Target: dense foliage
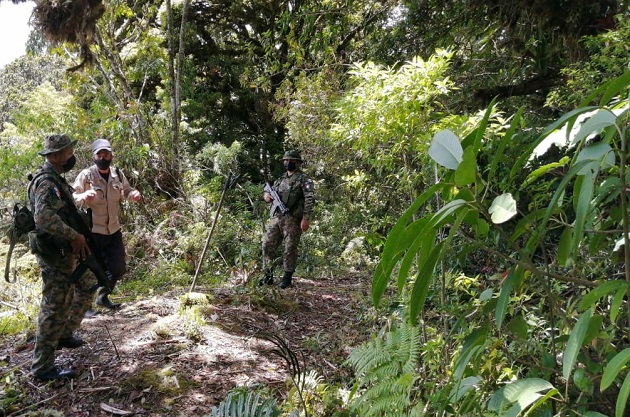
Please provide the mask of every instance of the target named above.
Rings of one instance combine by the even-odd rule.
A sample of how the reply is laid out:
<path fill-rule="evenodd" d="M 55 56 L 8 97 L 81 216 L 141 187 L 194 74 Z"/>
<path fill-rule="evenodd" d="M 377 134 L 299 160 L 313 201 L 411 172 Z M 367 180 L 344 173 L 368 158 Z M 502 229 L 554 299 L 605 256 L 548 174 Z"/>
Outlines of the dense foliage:
<path fill-rule="evenodd" d="M 46 37 L 46 27 L 27 55 L 0 70 L 0 200 L 5 208 L 24 197 L 25 174 L 41 162 L 36 154 L 46 133 L 63 131 L 79 139 L 79 168 L 89 164 L 89 144 L 97 137 L 109 137 L 116 150 L 116 162 L 144 195 L 143 204 L 123 207 L 133 278 L 121 288 L 129 294 L 186 284 L 201 270 L 199 285 L 210 287 L 236 275 L 253 282 L 260 267 L 260 240 L 267 213 L 260 196 L 261 184 L 280 173 L 279 157 L 285 149 L 299 148 L 315 181 L 318 203 L 313 229 L 304 235 L 298 273 L 316 278 L 359 271 L 374 276 L 372 294 L 377 318 L 374 340 L 356 348 L 344 364 L 354 371 L 354 380 L 341 382 L 338 396 L 323 388 L 327 383 L 303 370 L 297 373 L 284 405 L 242 388 L 229 395 L 214 415 L 275 415 L 299 408 L 306 415 L 320 409 L 323 415 L 541 415 L 623 416 L 629 394 L 630 260 L 627 171 L 630 14 L 627 1 L 343 1 L 108 1 L 87 36 Z M 219 221 L 208 255 L 199 259 L 211 223 Z M 221 207 L 218 203 L 229 179 L 236 178 Z M 41 49 L 43 39 L 56 41 Z"/>

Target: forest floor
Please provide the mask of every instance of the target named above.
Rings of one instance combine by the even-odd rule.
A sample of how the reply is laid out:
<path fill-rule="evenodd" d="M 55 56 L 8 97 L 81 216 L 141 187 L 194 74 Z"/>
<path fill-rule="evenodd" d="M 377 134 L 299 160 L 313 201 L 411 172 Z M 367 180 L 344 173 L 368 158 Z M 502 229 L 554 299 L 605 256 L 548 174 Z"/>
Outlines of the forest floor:
<path fill-rule="evenodd" d="M 327 384 L 340 384 L 351 379 L 351 372 L 343 363 L 351 349 L 368 339 L 372 329 L 373 310 L 369 306 L 369 276 L 350 275 L 342 277 L 314 280 L 297 277 L 293 286 L 283 291 L 274 285 L 262 287 L 232 285 L 187 295 L 180 291 L 126 303 L 116 312 L 102 312 L 93 318 L 85 319 L 77 335 L 87 342 L 82 348 L 58 350 L 56 364 L 63 368 L 73 368 L 78 376 L 73 380 L 43 383 L 33 379 L 29 372 L 33 345 L 32 336 L 22 335 L 3 338 L 0 348 L 0 395 L 5 416 L 43 415 L 86 416 L 138 415 L 147 416 L 207 416 L 235 387 L 266 388 L 280 398 L 290 390 L 290 370 L 287 361 L 277 354 L 278 347 L 272 340 L 284 342 L 299 360 L 303 371 L 316 371 Z"/>

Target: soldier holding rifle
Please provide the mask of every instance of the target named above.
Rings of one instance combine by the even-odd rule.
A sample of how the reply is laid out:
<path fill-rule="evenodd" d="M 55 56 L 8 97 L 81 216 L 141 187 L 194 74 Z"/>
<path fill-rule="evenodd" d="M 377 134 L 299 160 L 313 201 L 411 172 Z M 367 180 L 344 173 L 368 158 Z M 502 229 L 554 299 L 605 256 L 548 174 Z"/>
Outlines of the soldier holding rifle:
<path fill-rule="evenodd" d="M 72 227 L 71 217 L 77 214 L 72 197 L 72 189 L 61 175 L 72 169 L 76 161 L 74 154 L 74 145 L 78 142 L 65 135 L 50 135 L 45 138 L 45 147 L 39 154 L 46 157 L 46 161 L 34 176 L 29 186 L 28 195 L 35 223 L 36 229 L 29 233 L 29 243 L 40 267 L 43 285 L 31 371 L 35 378 L 45 381 L 75 377 L 74 370 L 55 368 L 55 350 L 62 348 L 76 348 L 82 346 L 85 342 L 73 334 L 79 328 L 85 312 L 89 308 L 93 296 L 90 290 L 94 284 L 92 274 L 84 274 L 73 282 L 70 277 L 80 261 L 88 257 L 91 252 L 85 236 Z"/>
<path fill-rule="evenodd" d="M 267 184 L 263 196 L 266 203 L 271 203 L 270 212 L 271 219 L 266 229 L 263 239 L 263 253 L 264 275 L 260 282 L 261 285 L 271 285 L 274 281 L 273 272 L 277 258 L 276 254 L 280 245 L 284 240 L 284 247 L 283 264 L 284 274 L 279 288 L 286 288 L 292 285 L 292 279 L 296 266 L 298 254 L 298 246 L 302 233 L 308 230 L 315 203 L 314 188 L 312 180 L 300 169 L 303 161 L 299 152 L 295 150 L 286 151 L 282 159 L 286 173 L 274 181 L 273 185 Z"/>

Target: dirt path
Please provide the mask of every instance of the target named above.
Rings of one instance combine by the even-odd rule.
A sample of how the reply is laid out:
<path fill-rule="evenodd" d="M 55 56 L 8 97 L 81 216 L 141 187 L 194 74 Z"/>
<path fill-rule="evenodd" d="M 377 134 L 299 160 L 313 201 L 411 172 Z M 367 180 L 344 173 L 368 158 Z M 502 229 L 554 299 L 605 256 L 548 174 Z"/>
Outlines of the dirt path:
<path fill-rule="evenodd" d="M 0 375 L 8 376 L 11 388 L 20 390 L 19 399 L 12 403 L 6 415 L 24 415 L 30 410 L 55 410 L 66 416 L 108 416 L 115 415 L 178 416 L 205 415 L 224 398 L 227 392 L 237 386 L 264 386 L 281 394 L 285 392 L 289 371 L 284 360 L 272 352 L 275 347 L 268 339 L 272 334 L 285 341 L 301 360 L 306 371 L 315 370 L 328 384 L 348 379 L 348 370 L 341 365 L 352 348 L 369 337 L 370 326 L 366 326 L 366 302 L 369 298 L 369 280 L 365 277 L 349 277 L 314 281 L 297 278 L 295 286 L 286 290 L 269 287 L 254 289 L 235 286 L 218 289 L 183 302 L 179 294 L 173 293 L 127 304 L 117 313 L 107 313 L 85 320 L 79 335 L 88 342 L 85 346 L 72 350 L 65 349 L 58 352 L 57 365 L 76 369 L 79 377 L 71 381 L 45 384 L 37 383 L 28 373 L 33 343 L 24 343 L 24 336 L 8 339 L 0 349 Z M 4 395 L 12 394 L 6 384 Z"/>

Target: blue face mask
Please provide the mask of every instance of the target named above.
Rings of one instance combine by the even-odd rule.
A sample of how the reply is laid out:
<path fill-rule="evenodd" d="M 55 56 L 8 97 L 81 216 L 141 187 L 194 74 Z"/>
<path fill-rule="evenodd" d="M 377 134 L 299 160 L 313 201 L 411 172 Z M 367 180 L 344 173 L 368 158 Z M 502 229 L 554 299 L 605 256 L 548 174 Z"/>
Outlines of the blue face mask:
<path fill-rule="evenodd" d="M 286 170 L 291 172 L 296 170 L 297 166 L 295 162 L 291 161 L 285 161 L 284 164 L 284 166 Z"/>

